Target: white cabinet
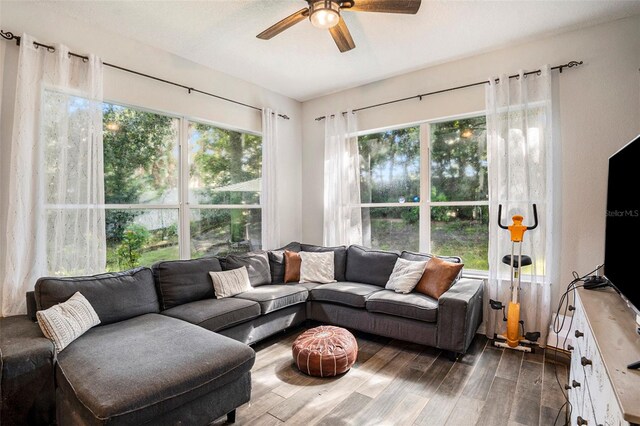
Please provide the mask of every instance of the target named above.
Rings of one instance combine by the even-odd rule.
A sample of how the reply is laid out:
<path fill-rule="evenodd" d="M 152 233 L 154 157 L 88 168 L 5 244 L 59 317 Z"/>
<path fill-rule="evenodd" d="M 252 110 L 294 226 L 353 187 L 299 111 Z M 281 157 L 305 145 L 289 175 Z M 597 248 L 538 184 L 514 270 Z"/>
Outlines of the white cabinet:
<path fill-rule="evenodd" d="M 581 297 L 598 297 L 593 294 L 584 295 L 584 289 L 577 292 L 572 328 L 570 332 L 573 343 L 570 371 L 569 383 L 571 387 L 568 392 L 572 410 L 570 425 L 599 425 L 608 426 L 629 425 L 630 423 L 624 420 L 623 410 L 619 402 L 606 367 L 613 368 L 617 370 L 626 369 L 626 365 L 606 366 L 599 348 L 599 336 L 595 333 L 591 326 L 594 321 L 601 321 L 598 317 L 603 312 L 592 312 L 586 311 Z M 636 391 L 640 393 L 640 379 Z M 630 374 L 635 374 L 629 370 Z"/>

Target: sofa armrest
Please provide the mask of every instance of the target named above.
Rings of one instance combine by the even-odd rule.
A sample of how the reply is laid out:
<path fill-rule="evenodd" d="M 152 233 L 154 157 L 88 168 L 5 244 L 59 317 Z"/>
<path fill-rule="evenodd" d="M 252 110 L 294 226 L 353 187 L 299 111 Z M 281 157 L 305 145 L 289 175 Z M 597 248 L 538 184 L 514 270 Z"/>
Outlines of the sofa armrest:
<path fill-rule="evenodd" d="M 483 302 L 483 281 L 476 279 L 461 279 L 438 299 L 437 338 L 437 348 L 459 353 L 465 353 L 471 343 L 482 320 Z"/>
<path fill-rule="evenodd" d="M 0 318 L 0 424 L 14 425 L 23 424 L 55 424 L 55 394 L 54 375 L 55 353 L 53 342 L 44 337 L 37 323 L 33 322 L 25 315 Z"/>

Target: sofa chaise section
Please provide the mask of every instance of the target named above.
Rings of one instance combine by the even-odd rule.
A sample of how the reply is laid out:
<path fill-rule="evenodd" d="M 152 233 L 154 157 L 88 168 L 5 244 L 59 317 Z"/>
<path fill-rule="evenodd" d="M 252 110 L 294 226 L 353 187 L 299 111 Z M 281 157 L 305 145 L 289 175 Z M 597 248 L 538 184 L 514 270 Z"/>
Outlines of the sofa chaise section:
<path fill-rule="evenodd" d="M 35 292 L 37 308 L 42 309 L 64 301 L 79 290 L 94 308 L 101 322 L 79 337 L 58 354 L 55 371 L 56 385 L 56 418 L 59 425 L 140 424 L 207 424 L 228 413 L 249 400 L 251 387 L 250 372 L 256 354 L 250 347 L 183 320 L 159 314 L 160 306 L 152 272 L 149 268 L 139 268 L 129 271 L 78 278 L 41 278 L 36 284 Z"/>
<path fill-rule="evenodd" d="M 157 314 L 148 314 L 92 329 L 58 355 L 56 378 L 59 388 L 57 399 L 58 419 L 61 424 L 123 424 L 172 424 L 177 418 L 184 424 L 205 424 L 233 410 L 250 399 L 250 370 L 254 362 L 254 350 L 243 344 L 180 320 Z M 231 392 L 227 385 L 237 391 Z"/>

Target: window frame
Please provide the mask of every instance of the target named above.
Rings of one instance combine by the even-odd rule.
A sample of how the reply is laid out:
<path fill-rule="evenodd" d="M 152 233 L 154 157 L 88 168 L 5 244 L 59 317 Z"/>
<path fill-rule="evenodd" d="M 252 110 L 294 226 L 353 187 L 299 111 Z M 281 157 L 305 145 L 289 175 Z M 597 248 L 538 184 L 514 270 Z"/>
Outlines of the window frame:
<path fill-rule="evenodd" d="M 420 202 L 410 202 L 360 203 L 355 206 L 359 208 L 396 207 L 419 207 L 419 251 L 425 253 L 431 253 L 431 211 L 433 207 L 462 207 L 489 206 L 489 200 L 463 201 L 431 201 L 431 126 L 440 123 L 482 116 L 486 116 L 486 111 L 482 110 L 463 114 L 448 116 L 367 130 L 356 132 L 357 137 L 388 131 L 398 130 L 413 127 L 419 127 L 420 151 Z M 488 270 L 469 269 L 465 271 L 465 276 L 470 275 L 480 277 L 488 277 Z"/>
<path fill-rule="evenodd" d="M 190 115 L 184 115 L 157 109 L 148 108 L 104 98 L 103 104 L 110 104 L 154 114 L 166 116 L 171 118 L 178 119 L 178 130 L 177 134 L 178 150 L 178 182 L 177 186 L 178 196 L 178 202 L 171 204 L 143 204 L 139 203 L 127 204 L 104 204 L 105 210 L 140 210 L 165 209 L 178 211 L 178 236 L 179 260 L 191 260 L 191 234 L 190 229 L 191 209 L 246 209 L 250 208 L 263 210 L 263 198 L 260 194 L 260 204 L 242 205 L 233 205 L 219 204 L 213 205 L 195 204 L 189 203 L 189 180 L 190 176 L 189 161 L 189 123 L 193 122 L 231 131 L 244 133 L 262 137 L 262 133 L 243 129 Z"/>

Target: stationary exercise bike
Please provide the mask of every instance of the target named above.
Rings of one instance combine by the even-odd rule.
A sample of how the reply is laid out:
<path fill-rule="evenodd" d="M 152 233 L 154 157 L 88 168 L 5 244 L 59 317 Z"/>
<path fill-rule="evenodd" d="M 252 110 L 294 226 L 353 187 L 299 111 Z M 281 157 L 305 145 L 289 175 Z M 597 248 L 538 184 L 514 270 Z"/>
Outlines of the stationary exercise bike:
<path fill-rule="evenodd" d="M 522 254 L 522 246 L 525 232 L 535 229 L 538 225 L 537 206 L 533 203 L 534 226 L 527 226 L 522 224 L 524 218 L 521 214 L 512 216 L 513 223 L 507 227 L 502 224 L 502 204 L 498 209 L 498 224 L 500 228 L 509 231 L 512 243 L 511 254 L 503 257 L 502 262 L 511 266 L 511 283 L 510 292 L 512 297 L 505 316 L 505 307 L 501 301 L 490 300 L 490 307 L 495 310 L 503 310 L 503 321 L 507 323 L 506 334 L 495 335 L 494 346 L 528 352 L 532 352 L 532 347 L 540 337 L 540 332 L 524 332 L 524 322 L 520 318 L 520 310 L 519 293 L 521 289 L 521 268 L 532 264 L 532 257 Z M 519 253 L 515 256 L 516 248 Z"/>

